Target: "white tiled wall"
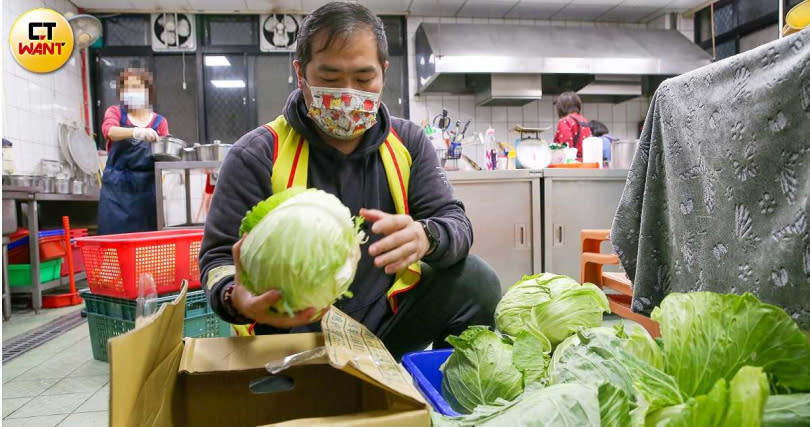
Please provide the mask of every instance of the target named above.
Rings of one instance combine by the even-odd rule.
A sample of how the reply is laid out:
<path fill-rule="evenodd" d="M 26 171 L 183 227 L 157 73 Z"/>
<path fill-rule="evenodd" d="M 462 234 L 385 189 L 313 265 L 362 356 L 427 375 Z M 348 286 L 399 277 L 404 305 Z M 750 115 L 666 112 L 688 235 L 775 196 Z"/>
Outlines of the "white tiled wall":
<path fill-rule="evenodd" d="M 45 7 L 51 8 L 63 13 L 77 11 L 76 7 L 66 0 L 3 0 L 3 93 L 3 136 L 14 143 L 15 173 L 29 173 L 38 172 L 40 159 L 60 160 L 60 154 L 57 139 L 57 123 L 62 120 L 82 123 L 81 105 L 82 101 L 82 91 L 79 49 L 75 50 L 72 58 L 59 70 L 46 74 L 36 74 L 23 69 L 13 58 L 8 47 L 8 34 L 15 19 L 24 12 L 32 8 Z"/>
<path fill-rule="evenodd" d="M 410 120 L 420 124 L 425 120 L 430 120 L 444 108 L 454 120 L 473 120 L 469 131 L 482 132 L 491 126 L 496 132 L 496 139 L 509 141 L 514 140 L 518 135 L 507 131 L 518 123 L 528 127 L 537 126 L 544 127 L 551 126 L 552 130 L 543 134 L 544 139 L 551 141 L 558 118 L 550 96 L 521 107 L 477 107 L 472 95 L 434 95 L 416 96 L 417 84 L 416 80 L 414 38 L 416 30 L 421 22 L 476 23 L 513 23 L 517 25 L 547 25 L 580 27 L 587 26 L 620 26 L 639 29 L 646 28 L 646 24 L 621 24 L 567 21 L 496 19 L 417 17 L 407 17 L 409 60 Z M 585 104 L 583 113 L 588 119 L 603 121 L 615 137 L 632 139 L 638 137 L 638 123 L 645 117 L 649 104 L 649 98 L 644 97 L 617 104 Z"/>

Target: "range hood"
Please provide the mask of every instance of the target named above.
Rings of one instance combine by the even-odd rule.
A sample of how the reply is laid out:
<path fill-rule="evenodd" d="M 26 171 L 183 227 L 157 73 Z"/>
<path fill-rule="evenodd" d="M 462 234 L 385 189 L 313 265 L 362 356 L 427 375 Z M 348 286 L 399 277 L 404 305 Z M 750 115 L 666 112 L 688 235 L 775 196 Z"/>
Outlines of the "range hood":
<path fill-rule="evenodd" d="M 474 93 L 480 105 L 521 105 L 545 94 L 558 94 L 567 90 L 582 91 L 581 95 L 590 100 L 601 99 L 607 102 L 615 102 L 651 93 L 664 78 L 681 74 L 711 63 L 711 57 L 675 30 L 642 30 L 618 28 L 574 28 L 549 26 L 455 24 L 421 23 L 415 35 L 415 51 L 418 93 Z"/>

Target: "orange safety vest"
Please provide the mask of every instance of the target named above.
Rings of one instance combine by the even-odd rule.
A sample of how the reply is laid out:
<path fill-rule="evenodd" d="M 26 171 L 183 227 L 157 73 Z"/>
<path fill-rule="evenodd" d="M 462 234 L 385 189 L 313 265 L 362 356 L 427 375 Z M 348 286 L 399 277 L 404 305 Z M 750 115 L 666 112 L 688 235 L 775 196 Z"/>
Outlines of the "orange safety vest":
<path fill-rule="evenodd" d="M 273 134 L 274 143 L 271 182 L 272 192 L 276 194 L 295 186 L 306 187 L 308 175 L 309 144 L 287 121 L 281 114 L 273 121 L 263 126 Z M 392 128 L 379 150 L 397 214 L 409 214 L 408 197 L 408 189 L 412 157 L 394 129 Z M 396 275 L 394 283 L 387 291 L 387 299 L 394 314 L 398 311 L 397 297 L 419 284 L 422 269 L 418 260 Z M 237 335 L 254 335 L 252 325 L 234 325 Z"/>

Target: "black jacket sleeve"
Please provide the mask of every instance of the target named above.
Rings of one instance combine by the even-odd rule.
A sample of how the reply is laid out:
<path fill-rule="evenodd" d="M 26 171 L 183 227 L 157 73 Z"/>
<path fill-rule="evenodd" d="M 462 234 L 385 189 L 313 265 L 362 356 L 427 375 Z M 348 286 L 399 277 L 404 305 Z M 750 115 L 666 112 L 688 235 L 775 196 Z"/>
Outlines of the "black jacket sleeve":
<path fill-rule="evenodd" d="M 218 267 L 233 266 L 232 248 L 239 238 L 239 228 L 243 217 L 254 205 L 272 195 L 271 183 L 272 161 L 272 135 L 263 128 L 259 128 L 242 137 L 229 152 L 221 167 L 210 208 L 205 225 L 205 230 L 200 253 L 200 267 L 202 282 L 209 302 L 215 312 L 223 319 L 231 323 L 245 323 L 250 319 L 239 318 L 223 306 L 222 291 L 229 284 L 233 282 L 233 273 L 223 275 Z M 209 283 L 209 274 L 215 271 Z"/>
<path fill-rule="evenodd" d="M 441 268 L 452 265 L 466 257 L 473 242 L 472 226 L 466 215 L 463 204 L 454 197 L 452 187 L 439 163 L 435 150 L 420 127 L 409 121 L 396 119 L 393 124 L 412 156 L 412 162 L 408 193 L 410 213 L 415 220 L 429 219 L 438 225 L 439 233 L 438 245 L 433 253 L 423 259 L 426 263 Z"/>

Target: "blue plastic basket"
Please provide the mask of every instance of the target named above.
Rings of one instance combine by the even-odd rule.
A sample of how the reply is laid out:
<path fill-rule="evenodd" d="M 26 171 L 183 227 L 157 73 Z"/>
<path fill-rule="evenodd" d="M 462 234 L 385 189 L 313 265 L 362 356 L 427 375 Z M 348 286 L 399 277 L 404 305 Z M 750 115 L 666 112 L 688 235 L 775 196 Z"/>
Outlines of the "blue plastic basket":
<path fill-rule="evenodd" d="M 411 374 L 414 379 L 414 384 L 420 392 L 428 401 L 434 410 L 443 415 L 450 416 L 458 416 L 460 414 L 452 409 L 449 403 L 445 400 L 441 394 L 442 373 L 440 367 L 452 353 L 453 349 L 436 350 L 408 353 L 403 356 L 402 363 L 406 370 Z"/>

